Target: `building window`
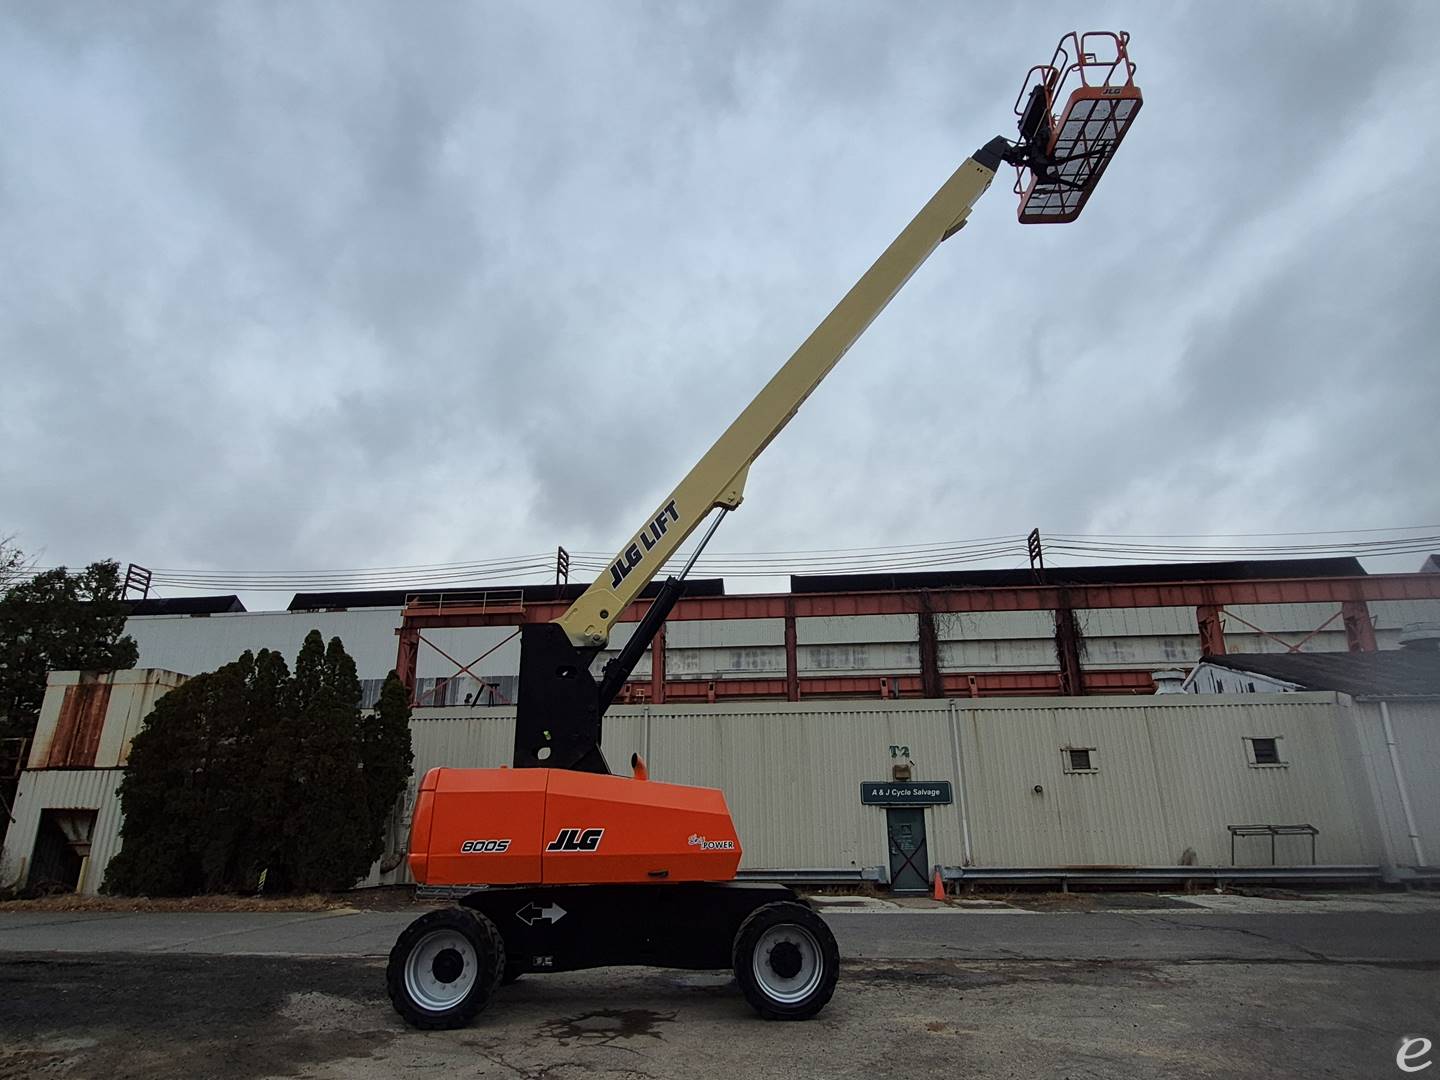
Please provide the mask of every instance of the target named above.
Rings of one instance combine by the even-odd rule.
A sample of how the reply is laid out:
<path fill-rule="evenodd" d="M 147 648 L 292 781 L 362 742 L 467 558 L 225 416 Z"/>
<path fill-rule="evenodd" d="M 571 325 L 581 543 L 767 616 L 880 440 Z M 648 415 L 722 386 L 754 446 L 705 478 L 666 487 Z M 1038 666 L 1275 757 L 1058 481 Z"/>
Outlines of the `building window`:
<path fill-rule="evenodd" d="M 1247 737 L 1245 741 L 1248 761 L 1252 767 L 1283 767 L 1289 764 L 1283 758 L 1280 745 L 1281 737 Z"/>
<path fill-rule="evenodd" d="M 1064 747 L 1062 751 L 1062 761 L 1065 773 L 1092 773 L 1098 771 L 1095 762 L 1095 748 L 1088 748 Z"/>

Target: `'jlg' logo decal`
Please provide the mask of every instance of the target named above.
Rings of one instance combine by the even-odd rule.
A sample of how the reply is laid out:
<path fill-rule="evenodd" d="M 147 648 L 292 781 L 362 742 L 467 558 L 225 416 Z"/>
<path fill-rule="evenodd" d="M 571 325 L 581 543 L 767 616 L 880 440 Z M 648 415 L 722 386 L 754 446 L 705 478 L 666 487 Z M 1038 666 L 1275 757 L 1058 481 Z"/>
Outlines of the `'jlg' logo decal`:
<path fill-rule="evenodd" d="M 460 849 L 462 853 L 502 853 L 507 851 L 511 843 L 510 839 L 468 840 L 463 841 Z"/>
<path fill-rule="evenodd" d="M 597 850 L 604 832 L 603 828 L 568 828 L 560 830 L 559 834 L 546 848 L 546 852 L 592 852 Z"/>
<path fill-rule="evenodd" d="M 616 589 L 644 558 L 647 553 L 656 547 L 664 536 L 670 524 L 680 521 L 675 501 L 671 500 L 643 530 L 633 539 L 610 569 L 612 577 L 611 587 Z"/>

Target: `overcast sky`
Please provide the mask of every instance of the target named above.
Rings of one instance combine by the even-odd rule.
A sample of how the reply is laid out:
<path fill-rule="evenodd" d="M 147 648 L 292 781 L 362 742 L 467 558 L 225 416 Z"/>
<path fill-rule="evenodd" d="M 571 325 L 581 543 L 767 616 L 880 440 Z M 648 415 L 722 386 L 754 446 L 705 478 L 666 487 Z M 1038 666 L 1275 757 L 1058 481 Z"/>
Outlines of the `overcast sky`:
<path fill-rule="evenodd" d="M 59 4 L 10 0 L 0 8 L 0 524 L 47 564 L 112 557 L 155 567 L 297 569 L 414 564 L 619 546 L 944 179 L 979 144 L 1014 129 L 1010 108 L 1028 66 L 1046 60 L 1077 5 L 816 3 Z M 1360 3 L 1090 5 L 1087 28 L 1129 29 L 1146 107 L 1081 220 L 1065 227 L 1019 227 L 1007 176 L 980 203 L 966 232 L 943 245 L 762 458 L 714 550 L 736 552 L 908 544 L 1041 530 L 1099 533 L 1234 533 L 1416 525 L 1440 521 L 1440 257 L 1440 4 Z"/>

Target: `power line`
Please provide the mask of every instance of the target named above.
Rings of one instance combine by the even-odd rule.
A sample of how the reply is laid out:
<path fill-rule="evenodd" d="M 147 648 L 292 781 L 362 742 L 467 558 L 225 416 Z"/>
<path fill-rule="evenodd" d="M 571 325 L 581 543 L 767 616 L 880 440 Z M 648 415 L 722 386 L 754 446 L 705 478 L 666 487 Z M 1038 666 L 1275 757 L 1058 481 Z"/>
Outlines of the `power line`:
<path fill-rule="evenodd" d="M 1414 554 L 1440 550 L 1440 526 L 1403 526 L 1385 529 L 1218 534 L 1046 534 L 1044 548 L 1049 557 L 1144 563 L 1331 556 L 1367 556 Z M 185 591 L 212 590 L 267 592 L 338 591 L 481 586 L 492 583 L 522 583 L 522 579 L 553 573 L 553 554 L 529 554 L 469 561 L 338 569 L 282 570 L 157 568 L 152 571 L 152 584 Z M 697 573 L 730 578 L 782 577 L 791 574 L 847 574 L 935 570 L 1000 560 L 1009 565 L 1026 552 L 1024 534 L 1014 534 L 920 544 L 707 554 L 696 563 Z M 610 552 L 572 552 L 572 568 L 584 574 L 604 574 L 611 562 Z M 678 552 L 665 566 L 679 565 L 688 556 Z M 34 566 L 23 575 L 30 578 L 46 569 Z M 1293 543 L 1245 542 L 1288 539 Z"/>

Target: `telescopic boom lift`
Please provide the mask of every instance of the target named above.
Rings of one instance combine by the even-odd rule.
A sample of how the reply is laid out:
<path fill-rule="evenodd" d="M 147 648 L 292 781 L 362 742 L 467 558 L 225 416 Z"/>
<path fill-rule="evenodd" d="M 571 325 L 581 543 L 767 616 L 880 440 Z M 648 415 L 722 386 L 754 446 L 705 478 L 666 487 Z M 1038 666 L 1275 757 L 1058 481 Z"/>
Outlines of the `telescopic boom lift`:
<path fill-rule="evenodd" d="M 611 775 L 600 746 L 601 720 L 683 591 L 686 576 L 725 514 L 741 505 L 750 466 L 938 245 L 959 231 L 1003 164 L 1014 165 L 1021 223 L 1063 223 L 1077 217 L 1141 107 L 1126 33 L 1067 33 L 1049 63 L 1031 68 L 1015 104 L 1019 139 L 994 138 L 966 159 L 634 534 L 591 586 L 555 622 L 524 624 L 512 769 L 431 769 L 421 783 L 412 823 L 409 862 L 417 883 L 475 888 L 457 906 L 424 914 L 402 933 L 390 955 L 386 986 L 397 1011 L 416 1027 L 460 1027 L 485 1006 L 499 985 L 527 973 L 630 963 L 700 969 L 733 967 L 740 987 L 757 1012 L 769 1019 L 808 1019 L 829 1002 L 838 975 L 839 951 L 827 925 L 788 887 L 734 882 L 742 851 L 721 791 L 649 781 L 644 761 L 632 754 L 630 776 Z M 620 616 L 687 539 L 714 514 L 683 570 L 668 579 L 597 683 L 590 670 Z"/>

